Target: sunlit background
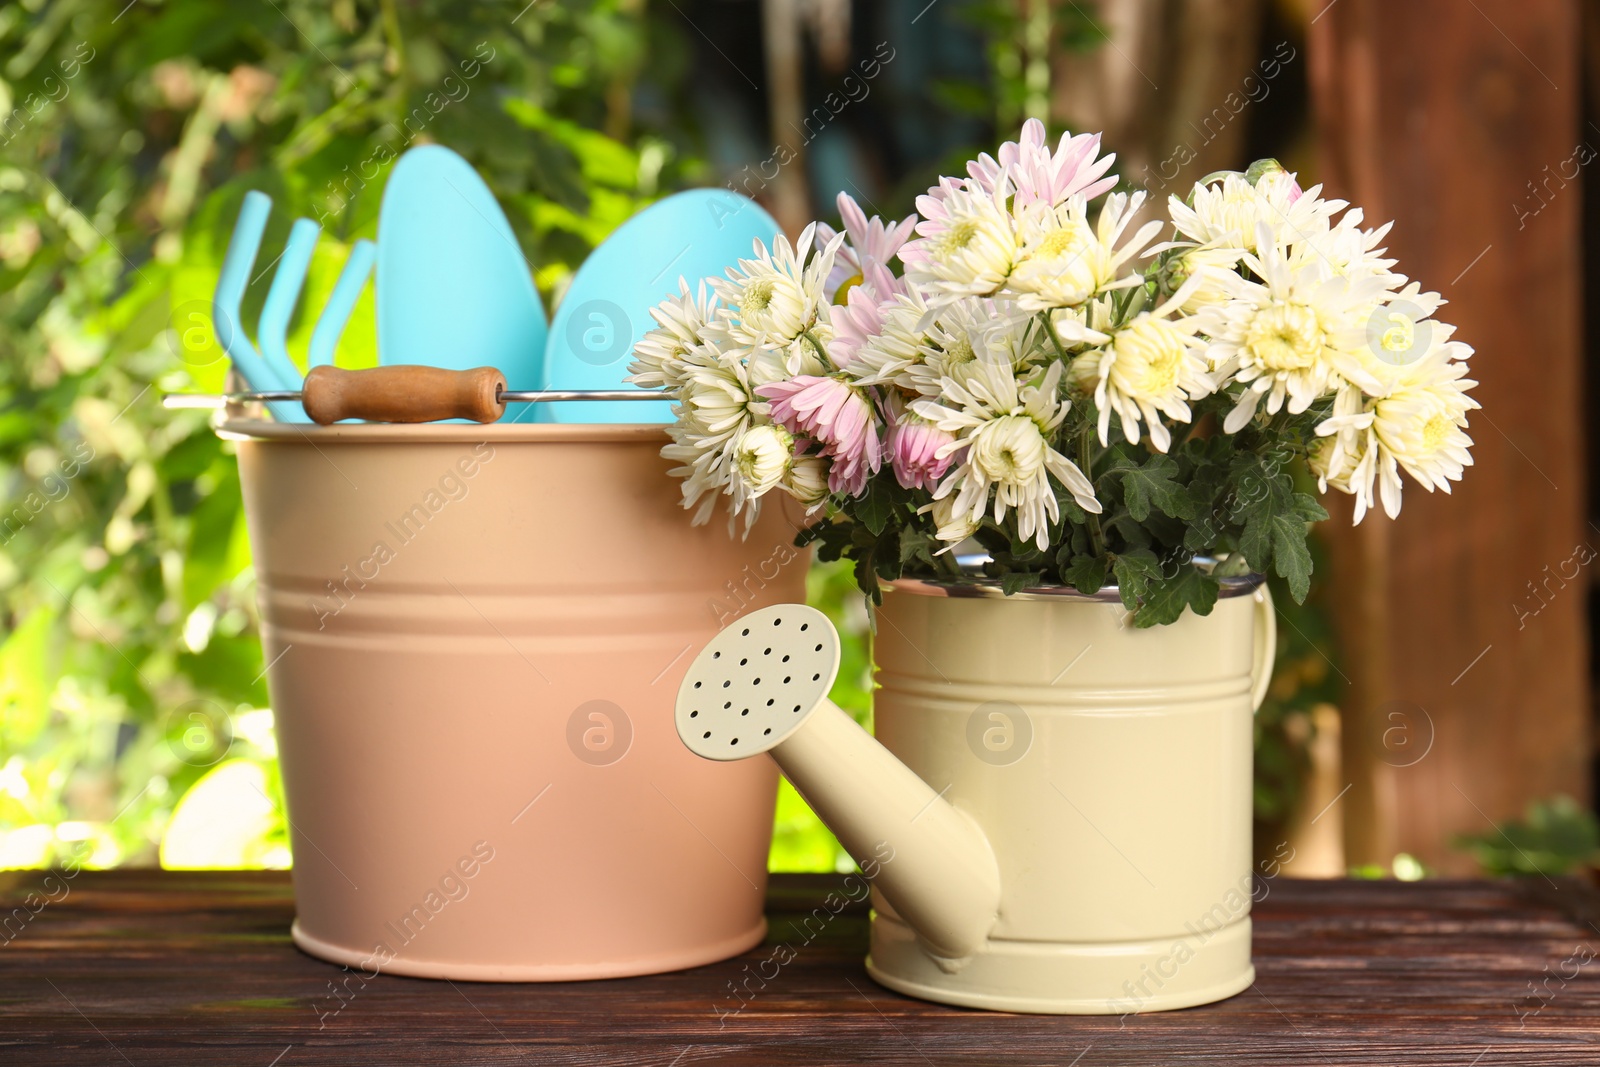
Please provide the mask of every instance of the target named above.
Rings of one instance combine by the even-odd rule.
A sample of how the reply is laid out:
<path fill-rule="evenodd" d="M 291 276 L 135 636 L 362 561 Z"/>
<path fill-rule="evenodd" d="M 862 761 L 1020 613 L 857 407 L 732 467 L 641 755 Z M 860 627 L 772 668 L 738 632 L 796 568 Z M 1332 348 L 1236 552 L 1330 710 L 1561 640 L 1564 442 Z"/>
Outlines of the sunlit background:
<path fill-rule="evenodd" d="M 1310 184 L 1319 174 L 1307 55 L 1312 9 L 1294 0 L 1229 0 L 1225 17 L 1166 17 L 1218 7 L 1202 3 L 915 0 L 598 0 L 497 4 L 458 2 L 22 0 L 0 14 L 0 227 L 0 626 L 0 866 L 286 867 L 290 864 L 236 462 L 200 412 L 163 411 L 162 392 L 221 388 L 227 364 L 207 322 L 221 257 L 245 190 L 263 189 L 277 203 L 259 262 L 273 262 L 298 214 L 324 224 L 302 307 L 321 307 L 354 240 L 374 237 L 387 162 L 408 142 L 447 144 L 481 171 L 507 212 L 549 307 L 587 252 L 640 207 L 677 188 L 730 183 L 758 195 L 791 234 L 815 216 L 837 222 L 834 194 L 847 190 L 873 212 L 902 217 L 929 182 L 1039 116 L 1054 129 L 1103 129 L 1125 179 L 1162 197 L 1208 172 L 1275 155 Z M 1340 644 L 1328 576 L 1330 549 L 1319 548 L 1313 597 L 1298 609 L 1287 595 L 1272 695 L 1257 719 L 1257 841 L 1296 843 L 1291 873 L 1420 877 L 1436 870 L 1564 870 L 1593 864 L 1598 839 L 1581 771 L 1536 790 L 1507 787 L 1488 804 L 1499 822 L 1532 811 L 1502 830 L 1367 833 L 1383 804 L 1339 805 L 1355 753 L 1376 747 L 1375 765 L 1399 768 L 1448 716 L 1418 694 L 1351 694 L 1354 665 Z M 847 572 L 817 567 L 809 591 L 850 638 L 834 700 L 871 720 L 866 616 Z M 843 870 L 851 861 L 785 784 L 771 853 L 774 870 Z M 376 344 L 369 288 L 340 344 L 343 366 L 373 365 Z M 290 352 L 303 361 L 313 317 L 301 314 L 290 332 Z M 253 323 L 267 286 L 259 277 L 246 296 L 245 320 Z M 1582 607 L 1560 620 L 1575 646 Z M 797 158 L 765 178 L 781 146 Z M 1168 92 L 1159 93 L 1144 67 L 1159 64 Z M 1352 722 L 1378 731 L 1354 745 Z M 1586 737 L 1588 703 L 1571 713 Z"/>

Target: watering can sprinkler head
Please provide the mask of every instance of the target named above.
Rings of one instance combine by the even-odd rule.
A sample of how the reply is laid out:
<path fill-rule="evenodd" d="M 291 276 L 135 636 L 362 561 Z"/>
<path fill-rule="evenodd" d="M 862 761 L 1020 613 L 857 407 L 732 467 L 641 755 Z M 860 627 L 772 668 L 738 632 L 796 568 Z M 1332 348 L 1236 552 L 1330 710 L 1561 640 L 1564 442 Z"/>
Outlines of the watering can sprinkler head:
<path fill-rule="evenodd" d="M 864 869 L 875 869 L 874 882 L 884 900 L 919 935 L 934 956 L 954 968 L 982 947 L 997 919 L 1001 892 L 996 858 L 980 826 L 897 759 L 828 698 L 841 661 L 838 633 L 824 614 L 801 604 L 779 604 L 748 613 L 722 630 L 694 659 L 679 690 L 675 725 L 686 747 L 704 758 L 728 762 L 770 752 L 786 776 Z"/>

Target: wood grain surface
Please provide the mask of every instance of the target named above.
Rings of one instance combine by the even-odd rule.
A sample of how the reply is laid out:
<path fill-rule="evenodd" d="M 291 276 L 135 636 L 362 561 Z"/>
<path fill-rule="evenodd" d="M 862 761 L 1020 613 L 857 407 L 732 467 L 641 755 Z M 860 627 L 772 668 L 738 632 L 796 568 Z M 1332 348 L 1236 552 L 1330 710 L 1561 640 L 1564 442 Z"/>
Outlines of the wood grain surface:
<path fill-rule="evenodd" d="M 1436 1065 L 1453 1067 L 1600 1064 L 1600 896 L 1577 882 L 1271 882 L 1256 912 L 1257 986 L 1234 999 L 1204 1008 L 1126 1018 L 1023 1016 L 954 1009 L 910 999 L 878 987 L 865 976 L 866 912 L 859 906 L 844 910 L 807 944 L 796 922 L 842 882 L 834 876 L 776 876 L 769 892 L 770 935 L 765 945 L 740 958 L 682 973 L 615 981 L 527 985 L 456 983 L 378 976 L 337 999 L 329 986 L 346 972 L 297 952 L 288 936 L 293 902 L 287 873 L 81 872 L 58 899 L 0 934 L 0 1064 L 214 1064 L 289 1067 L 317 1064 L 624 1065 L 1077 1065 Z M 0 872 L 0 922 L 44 881 L 42 872 Z M 729 993 L 782 943 L 795 949 L 794 959 L 741 1002 Z"/>

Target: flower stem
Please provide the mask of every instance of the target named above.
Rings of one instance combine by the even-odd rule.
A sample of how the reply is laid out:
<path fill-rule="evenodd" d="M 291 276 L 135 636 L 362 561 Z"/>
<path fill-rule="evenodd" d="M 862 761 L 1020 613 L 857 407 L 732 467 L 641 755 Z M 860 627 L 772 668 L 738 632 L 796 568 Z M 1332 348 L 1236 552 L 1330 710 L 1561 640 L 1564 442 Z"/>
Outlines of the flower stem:
<path fill-rule="evenodd" d="M 806 330 L 801 334 L 811 345 L 817 353 L 825 368 L 832 370 L 838 370 L 829 356 L 824 347 L 811 330 Z"/>
<path fill-rule="evenodd" d="M 1093 487 L 1094 439 L 1094 426 L 1086 423 L 1080 431 L 1078 445 L 1078 464 L 1085 477 Z M 1106 552 L 1103 532 L 1097 513 L 1086 512 L 1088 528 L 1092 547 L 1096 556 L 1102 556 Z"/>
<path fill-rule="evenodd" d="M 1063 363 L 1067 362 L 1070 358 L 1061 340 L 1047 311 L 1039 311 L 1038 316 Z"/>
<path fill-rule="evenodd" d="M 937 554 L 933 556 L 936 571 L 942 571 L 946 577 L 958 579 L 964 576 L 956 559 L 953 548 L 950 552 Z"/>

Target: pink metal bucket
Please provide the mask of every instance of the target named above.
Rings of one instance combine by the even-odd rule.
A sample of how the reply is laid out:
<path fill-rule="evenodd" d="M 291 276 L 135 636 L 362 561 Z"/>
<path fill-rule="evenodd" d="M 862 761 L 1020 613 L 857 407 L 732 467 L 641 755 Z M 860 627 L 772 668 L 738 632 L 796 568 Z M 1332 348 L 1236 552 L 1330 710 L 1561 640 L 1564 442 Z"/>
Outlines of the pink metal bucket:
<path fill-rule="evenodd" d="M 363 971 L 452 979 L 529 981 L 605 978 L 686 968 L 737 954 L 759 942 L 777 772 L 768 759 L 708 767 L 676 739 L 673 698 L 695 651 L 724 624 L 754 606 L 804 599 L 804 561 L 790 520 L 771 508 L 746 541 L 729 536 L 724 523 L 691 527 L 660 451 L 660 427 L 531 425 L 342 425 L 320 428 L 231 419 L 218 432 L 237 443 L 295 863 L 296 943 L 310 954 Z"/>

